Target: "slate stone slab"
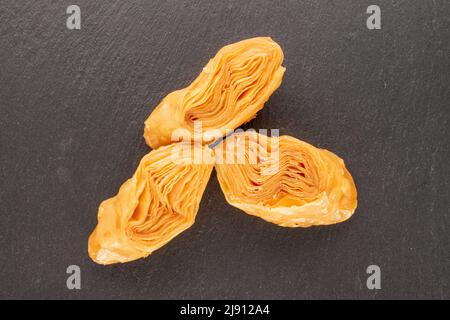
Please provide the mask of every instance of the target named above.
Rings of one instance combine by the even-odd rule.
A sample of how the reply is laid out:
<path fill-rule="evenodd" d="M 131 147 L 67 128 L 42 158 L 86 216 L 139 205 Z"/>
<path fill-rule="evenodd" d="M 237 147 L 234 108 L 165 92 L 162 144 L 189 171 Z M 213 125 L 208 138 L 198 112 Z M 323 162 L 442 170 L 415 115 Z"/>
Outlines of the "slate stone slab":
<path fill-rule="evenodd" d="M 0 6 L 0 228 L 0 298 L 56 298 L 63 299 L 100 298 L 190 299 L 235 298 L 239 299 L 396 298 L 450 298 L 449 183 L 449 51 L 449 5 L 447 1 L 272 1 L 173 1 L 77 0 L 82 16 L 82 30 L 67 30 L 65 10 L 73 1 L 0 1 Z M 282 134 L 291 135 L 332 151 L 343 157 L 358 186 L 359 207 L 350 221 L 336 226 L 285 230 L 227 206 L 214 173 L 205 193 L 195 225 L 148 258 L 124 265 L 98 266 L 87 256 L 87 238 L 96 224 L 97 207 L 102 200 L 115 194 L 123 181 L 131 176 L 141 157 L 149 151 L 142 137 L 143 121 L 167 92 L 186 86 L 221 46 L 260 34 L 270 36 L 283 46 L 287 71 L 283 83 L 254 121 L 244 128 L 279 128 Z M 372 3 L 381 6 L 382 30 L 366 29 L 366 7 Z M 82 290 L 66 289 L 66 267 L 72 264 L 81 266 Z M 382 290 L 368 290 L 366 268 L 373 263 L 381 267 Z"/>

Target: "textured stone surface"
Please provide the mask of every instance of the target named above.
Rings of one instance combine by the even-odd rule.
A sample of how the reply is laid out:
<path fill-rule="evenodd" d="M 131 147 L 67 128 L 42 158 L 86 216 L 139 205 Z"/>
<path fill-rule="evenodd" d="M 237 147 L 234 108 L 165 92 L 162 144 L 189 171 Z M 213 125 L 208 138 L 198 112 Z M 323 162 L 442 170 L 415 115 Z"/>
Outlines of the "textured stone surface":
<path fill-rule="evenodd" d="M 73 1 L 1 1 L 0 17 L 0 227 L 0 298 L 263 298 L 274 299 L 333 298 L 450 298 L 449 135 L 449 4 L 445 1 L 376 1 L 382 11 L 382 30 L 369 31 L 366 27 L 368 1 L 125 1 L 121 0 L 77 1 L 82 13 L 82 30 L 67 31 L 65 9 Z M 142 137 L 144 119 L 169 91 L 186 86 L 220 47 L 231 42 L 258 35 L 270 35 L 284 48 L 286 71 L 283 84 L 248 128 L 279 128 L 281 132 L 328 149 L 343 157 L 358 186 L 359 206 L 352 219 L 338 226 L 303 229 L 284 229 L 245 214 L 226 204 L 214 173 L 202 201 L 196 224 L 150 257 L 128 264 L 103 267 L 92 263 L 87 254 L 87 238 L 95 225 L 99 201 L 114 195 L 124 180 L 131 176 L 141 158 L 148 150 Z M 365 268 L 373 263 L 382 267 L 382 290 L 367 290 Z M 66 268 L 73 263 L 82 267 L 82 290 L 66 290 Z"/>

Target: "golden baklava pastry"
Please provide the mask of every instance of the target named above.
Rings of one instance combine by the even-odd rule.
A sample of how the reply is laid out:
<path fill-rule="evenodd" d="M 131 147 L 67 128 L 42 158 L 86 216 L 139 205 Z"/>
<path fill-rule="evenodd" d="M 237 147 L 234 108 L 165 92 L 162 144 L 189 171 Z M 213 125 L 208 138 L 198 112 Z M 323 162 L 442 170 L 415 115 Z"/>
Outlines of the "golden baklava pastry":
<path fill-rule="evenodd" d="M 194 131 L 196 122 L 203 132 L 199 139 L 206 143 L 223 136 L 255 117 L 257 112 L 263 108 L 264 104 L 275 90 L 280 86 L 285 70 L 281 65 L 283 61 L 283 52 L 278 44 L 268 37 L 257 37 L 228 45 L 219 50 L 215 57 L 209 61 L 195 80 L 186 88 L 172 92 L 166 96 L 154 110 L 145 122 L 144 136 L 147 143 L 150 147 L 155 148 L 178 140 L 182 136 L 186 141 L 186 134 L 194 140 Z"/>
<path fill-rule="evenodd" d="M 284 227 L 308 227 L 314 225 L 327 225 L 341 222 L 351 217 L 357 207 L 357 191 L 351 175 L 345 166 L 343 160 L 330 151 L 317 148 L 305 142 L 289 136 L 269 137 L 253 132 L 245 132 L 231 135 L 215 147 L 217 176 L 227 201 L 232 205 L 250 214 Z"/>
<path fill-rule="evenodd" d="M 152 151 L 143 157 L 134 175 L 122 185 L 117 195 L 101 203 L 98 212 L 98 224 L 88 240 L 88 251 L 91 258 L 99 264 L 108 264 L 131 261 L 147 256 L 157 249 L 161 247 L 193 224 L 197 213 L 202 196 L 210 176 L 213 166 L 213 153 L 208 147 L 197 144 L 176 143 Z"/>

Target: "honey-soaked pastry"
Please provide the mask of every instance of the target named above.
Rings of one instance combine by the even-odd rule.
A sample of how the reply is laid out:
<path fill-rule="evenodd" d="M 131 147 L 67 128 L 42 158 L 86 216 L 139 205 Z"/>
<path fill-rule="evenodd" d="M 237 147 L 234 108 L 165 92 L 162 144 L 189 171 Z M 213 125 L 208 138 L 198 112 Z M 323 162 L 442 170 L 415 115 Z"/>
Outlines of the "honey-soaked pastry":
<path fill-rule="evenodd" d="M 283 52 L 278 44 L 268 37 L 257 37 L 228 45 L 219 50 L 215 57 L 209 61 L 200 74 L 188 87 L 168 94 L 154 110 L 145 122 L 144 136 L 148 145 L 153 148 L 169 144 L 175 140 L 172 136 L 176 130 L 190 133 L 190 138 L 194 140 L 194 129 L 195 123 L 200 123 L 201 130 L 207 133 L 199 138 L 206 143 L 223 136 L 255 117 L 257 112 L 263 108 L 264 104 L 275 90 L 280 86 L 285 70 L 281 65 L 283 61 Z"/>
<path fill-rule="evenodd" d="M 177 143 L 152 151 L 143 157 L 134 175 L 122 185 L 117 195 L 101 203 L 98 212 L 98 224 L 89 239 L 88 250 L 90 257 L 99 264 L 110 264 L 120 262 L 126 262 L 145 257 L 168 242 L 180 233 L 190 227 L 194 222 L 202 195 L 209 179 L 213 166 L 213 152 L 206 146 Z"/>
<path fill-rule="evenodd" d="M 247 213 L 284 227 L 308 227 L 314 225 L 326 225 L 338 223 L 350 218 L 357 206 L 357 191 L 353 180 L 342 159 L 329 151 L 317 148 L 305 142 L 289 136 L 269 137 L 253 132 L 235 133 L 223 141 L 215 148 L 217 176 L 227 201 L 233 206 L 239 208 Z"/>

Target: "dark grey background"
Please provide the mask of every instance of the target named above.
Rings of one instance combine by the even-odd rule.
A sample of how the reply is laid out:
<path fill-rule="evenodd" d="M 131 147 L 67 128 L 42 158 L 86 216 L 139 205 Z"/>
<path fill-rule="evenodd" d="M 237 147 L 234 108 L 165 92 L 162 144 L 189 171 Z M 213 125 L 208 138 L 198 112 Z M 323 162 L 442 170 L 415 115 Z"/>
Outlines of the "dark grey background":
<path fill-rule="evenodd" d="M 0 1 L 0 22 L 0 171 L 1 232 L 0 237 L 0 298 L 155 298 L 242 298 L 293 299 L 330 298 L 450 298 L 449 183 L 449 1 L 169 1 L 88 1 Z M 343 157 L 358 186 L 359 206 L 352 220 L 335 226 L 300 229 L 279 228 L 227 205 L 214 173 L 204 195 L 195 225 L 148 258 L 122 265 L 98 266 L 87 256 L 87 239 L 96 224 L 97 207 L 102 200 L 114 195 L 122 183 L 132 175 L 141 157 L 149 151 L 142 137 L 144 120 L 166 94 L 189 84 L 218 49 L 237 40 L 260 35 L 273 37 L 284 49 L 286 72 L 283 84 L 248 128 L 279 128 L 282 134 L 291 135 L 331 150 Z M 82 30 L 72 32 L 66 28 L 66 6 L 75 3 L 82 8 Z M 366 268 L 373 263 L 382 267 L 382 290 L 369 291 L 366 287 Z M 82 267 L 82 289 L 71 291 L 66 288 L 66 267 L 74 263 Z M 366 7 L 377 3 L 382 9 L 382 31 L 366 29 Z"/>

